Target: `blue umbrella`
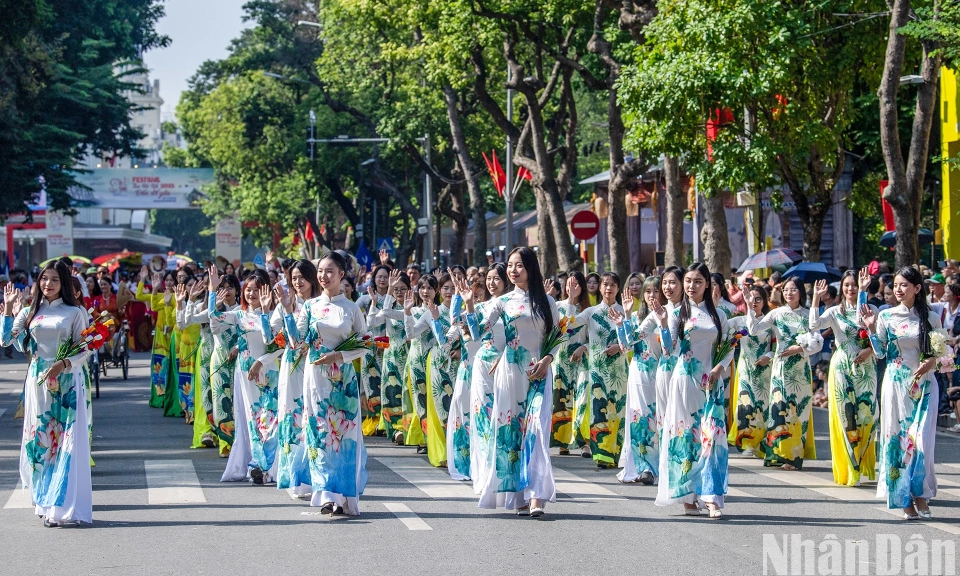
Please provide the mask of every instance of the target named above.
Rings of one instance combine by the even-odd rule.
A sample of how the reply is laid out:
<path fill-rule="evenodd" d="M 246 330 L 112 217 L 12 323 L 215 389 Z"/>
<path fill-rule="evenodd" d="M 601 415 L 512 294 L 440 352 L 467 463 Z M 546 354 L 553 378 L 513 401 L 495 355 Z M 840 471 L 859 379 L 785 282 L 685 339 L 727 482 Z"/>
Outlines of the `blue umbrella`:
<path fill-rule="evenodd" d="M 918 232 L 918 237 L 919 245 L 928 245 L 934 241 L 934 235 L 931 230 L 924 228 L 920 228 Z M 893 248 L 896 243 L 896 231 L 890 231 L 883 234 L 879 242 L 882 247 Z"/>
<path fill-rule="evenodd" d="M 802 256 L 793 250 L 777 248 L 767 251 L 754 254 L 742 262 L 738 268 L 739 271 L 748 270 L 753 270 L 761 268 L 766 268 L 784 264 L 789 265 L 802 260 Z"/>
<path fill-rule="evenodd" d="M 783 273 L 783 278 L 798 277 L 803 283 L 811 283 L 822 279 L 832 282 L 840 279 L 842 274 L 839 269 L 817 262 L 801 262 L 789 269 Z"/>

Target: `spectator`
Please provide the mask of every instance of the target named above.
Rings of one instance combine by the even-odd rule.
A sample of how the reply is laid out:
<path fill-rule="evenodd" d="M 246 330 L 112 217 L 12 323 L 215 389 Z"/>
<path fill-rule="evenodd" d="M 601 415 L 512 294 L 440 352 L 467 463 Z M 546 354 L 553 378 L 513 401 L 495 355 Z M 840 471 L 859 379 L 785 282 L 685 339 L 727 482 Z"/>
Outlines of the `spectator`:
<path fill-rule="evenodd" d="M 928 281 L 927 281 L 929 293 L 929 302 L 931 303 L 940 302 L 944 294 L 944 278 L 942 274 L 938 273 L 932 275 Z"/>

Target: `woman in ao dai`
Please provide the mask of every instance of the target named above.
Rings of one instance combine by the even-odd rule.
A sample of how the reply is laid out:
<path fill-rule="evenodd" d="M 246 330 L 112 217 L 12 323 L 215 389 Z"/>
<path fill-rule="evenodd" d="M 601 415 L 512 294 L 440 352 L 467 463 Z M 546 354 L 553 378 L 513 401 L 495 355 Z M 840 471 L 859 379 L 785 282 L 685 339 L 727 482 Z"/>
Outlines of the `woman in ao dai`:
<path fill-rule="evenodd" d="M 31 307 L 22 307 L 20 292 L 9 282 L 4 288 L 4 305 L 0 343 L 3 347 L 15 344 L 18 350 L 30 354 L 23 399 L 24 415 L 20 452 L 20 480 L 25 490 L 29 490 L 36 514 L 44 518 L 44 526 L 54 527 L 65 523 L 92 522 L 92 493 L 90 447 L 88 433 L 85 362 L 88 352 L 84 350 L 69 358 L 57 360 L 60 345 L 70 340 L 76 343 L 82 340 L 82 332 L 89 326 L 89 315 L 75 295 L 69 269 L 63 262 L 55 260 L 44 266 L 32 290 Z"/>
<path fill-rule="evenodd" d="M 268 287 L 261 288 L 261 301 L 264 313 L 261 317 L 262 331 L 266 343 L 273 343 L 279 334 L 283 334 L 284 349 L 281 359 L 277 389 L 278 403 L 278 419 L 277 489 L 293 489 L 296 495 L 301 496 L 312 494 L 310 474 L 303 428 L 303 389 L 305 348 L 293 346 L 293 340 L 286 332 L 283 320 L 285 315 L 299 316 L 305 302 L 318 296 L 321 292 L 316 267 L 308 260 L 302 259 L 296 261 L 288 271 L 290 285 L 288 291 L 278 284 L 271 293 Z M 278 303 L 277 307 L 268 315 L 273 306 Z"/>
<path fill-rule="evenodd" d="M 287 332 L 295 346 L 303 342 L 308 350 L 303 383 L 304 427 L 313 495 L 310 506 L 319 506 L 323 515 L 359 515 L 359 498 L 367 483 L 366 453 L 362 432 L 359 379 L 352 362 L 364 356 L 365 348 L 341 352 L 333 350 L 353 334 L 362 337 L 367 329 L 360 308 L 341 293 L 341 281 L 346 272 L 347 262 L 341 255 L 331 252 L 322 257 L 317 268 L 319 281 L 323 291 L 319 297 L 306 302 L 295 321 L 291 314 L 284 317 Z"/>
<path fill-rule="evenodd" d="M 611 318 L 611 311 L 618 317 L 623 317 L 623 309 L 619 303 L 620 281 L 616 274 L 607 272 L 600 276 L 600 302 L 596 305 L 581 311 L 572 317 L 574 329 L 581 327 L 587 332 L 587 352 L 589 379 L 590 425 L 589 436 L 592 456 L 599 468 L 607 468 L 615 466 L 619 458 L 623 439 L 623 414 L 626 403 L 627 375 L 627 358 L 618 341 L 616 326 Z M 568 306 L 573 307 L 579 294 L 579 288 L 574 284 L 568 298 Z"/>
<path fill-rule="evenodd" d="M 730 392 L 730 402 L 733 406 L 728 441 L 744 455 L 751 456 L 758 454 L 762 456 L 761 444 L 765 438 L 766 428 L 766 411 L 771 375 L 771 364 L 774 357 L 774 347 L 772 328 L 749 333 L 740 340 L 740 351 Z M 758 318 L 770 312 L 766 289 L 761 285 L 755 284 L 743 291 L 753 296 L 751 307 Z M 730 330 L 737 331 L 748 327 L 749 320 L 748 316 L 737 316 L 727 321 Z"/>
<path fill-rule="evenodd" d="M 827 283 L 823 280 L 816 282 L 809 320 L 811 330 L 833 329 L 835 349 L 830 362 L 827 389 L 831 455 L 834 482 L 841 485 L 858 486 L 862 475 L 871 481 L 875 479 L 876 448 L 875 441 L 877 372 L 876 359 L 868 339 L 862 342 L 858 335 L 862 327 L 859 316 L 859 305 L 867 303 L 866 292 L 872 280 L 865 267 L 860 273 L 859 281 L 853 270 L 846 271 L 841 279 L 842 301 L 819 314 L 820 299 L 827 294 Z"/>
<path fill-rule="evenodd" d="M 710 293 L 710 272 L 704 264 L 696 263 L 688 268 L 683 278 L 684 298 L 679 307 L 670 314 L 655 301 L 654 309 L 661 327 L 661 336 L 665 352 L 677 359 L 669 384 L 663 412 L 659 470 L 659 480 L 656 505 L 663 506 L 678 502 L 682 503 L 686 515 L 699 515 L 700 502 L 706 505 L 711 519 L 720 518 L 727 490 L 728 458 L 723 382 L 733 356 L 732 348 L 721 358 L 715 358 L 721 343 L 727 337 L 726 319 L 714 306 Z"/>
<path fill-rule="evenodd" d="M 551 377 L 551 365 L 556 349 L 541 350 L 544 338 L 556 325 L 558 317 L 555 301 L 546 294 L 536 255 L 530 248 L 522 247 L 512 251 L 508 257 L 507 275 L 516 287 L 511 293 L 493 301 L 487 312 L 487 319 L 482 325 L 476 322 L 473 290 L 469 287 L 459 290 L 466 306 L 472 337 L 480 338 L 500 322 L 505 326 L 506 349 L 494 368 L 493 399 L 490 437 L 495 445 L 485 450 L 491 459 L 482 465 L 484 477 L 474 478 L 480 489 L 479 507 L 517 509 L 518 513 L 539 517 L 543 515 L 545 503 L 555 501 L 556 492 L 549 452 L 550 419 L 551 415 L 549 396 L 544 406 L 544 395 Z"/>
<path fill-rule="evenodd" d="M 591 458 L 590 423 L 589 374 L 587 360 L 587 331 L 579 329 L 560 346 L 553 368 L 553 409 L 551 447 L 559 447 L 561 455 L 568 455 L 570 446 L 576 443 L 583 457 Z M 566 285 L 567 294 L 576 291 L 580 295 L 571 302 L 569 298 L 564 301 L 557 302 L 558 312 L 567 317 L 573 317 L 591 307 L 585 278 L 580 271 L 572 271 L 567 278 Z"/>
<path fill-rule="evenodd" d="M 635 306 L 632 294 L 623 300 L 624 311 L 637 310 L 626 318 L 614 315 L 613 320 L 618 326 L 618 336 L 624 349 L 632 347 L 633 354 L 629 366 L 625 415 L 624 443 L 618 466 L 622 468 L 617 477 L 620 482 L 627 483 L 639 482 L 648 485 L 656 482 L 659 463 L 659 445 L 656 422 L 656 375 L 662 352 L 657 317 L 650 311 L 654 301 L 662 305 L 666 302 L 660 289 L 661 281 L 660 276 L 649 276 L 641 285 L 642 300 L 639 307 Z"/>
<path fill-rule="evenodd" d="M 176 315 L 177 326 L 183 332 L 188 326 L 199 326 L 200 338 L 193 363 L 193 430 L 194 434 L 191 448 L 216 447 L 217 441 L 213 425 L 211 382 L 211 359 L 214 348 L 214 338 L 209 327 L 209 317 L 206 298 L 208 281 L 205 277 L 203 280 L 194 282 L 189 290 L 185 284 L 178 285 L 176 289 L 177 308 Z"/>
<path fill-rule="evenodd" d="M 235 324 L 215 323 L 209 321 L 210 313 L 218 309 L 222 312 L 234 312 L 239 309 L 240 285 L 236 277 L 231 274 L 222 276 L 216 288 L 215 308 L 210 308 L 208 303 L 206 310 L 206 317 L 214 343 L 210 363 L 210 383 L 212 406 L 212 422 L 219 446 L 220 457 L 225 458 L 230 454 L 236 435 L 240 433 L 246 444 L 245 420 L 241 419 L 241 430 L 236 429 L 234 376 L 236 367 L 236 360 L 239 354 L 239 332 Z M 242 477 L 237 479 L 246 478 L 246 469 L 241 468 Z"/>
<path fill-rule="evenodd" d="M 372 287 L 368 287 L 368 293 L 371 298 L 367 315 L 368 328 L 385 327 L 385 333 L 389 340 L 388 348 L 384 351 L 381 372 L 381 422 L 388 438 L 392 438 L 396 444 L 403 445 L 405 441 L 404 424 L 404 398 L 409 397 L 406 393 L 406 374 L 405 367 L 409 350 L 402 304 L 411 288 L 409 279 L 404 271 L 396 270 L 389 273 L 388 293 L 382 299 Z"/>
<path fill-rule="evenodd" d="M 461 354 L 446 429 L 448 471 L 454 480 L 470 480 L 472 476 L 472 446 L 473 426 L 472 403 L 474 372 L 473 367 L 480 352 L 493 346 L 490 338 L 475 340 L 471 338 L 464 314 L 462 296 L 455 294 L 451 308 L 451 324 L 458 333 L 455 337 L 459 338 Z M 490 299 L 498 298 L 506 292 L 508 284 L 505 265 L 496 262 L 488 271 L 486 277 L 477 281 L 483 281 Z M 475 309 L 479 314 L 485 302 L 475 305 Z M 483 406 L 486 402 L 479 402 L 478 406 Z"/>
<path fill-rule="evenodd" d="M 757 317 L 753 304 L 754 294 L 748 293 L 745 297 L 748 308 L 748 327 L 751 335 L 758 335 L 771 330 L 778 343 L 772 365 L 766 436 L 760 447 L 764 454 L 765 466 L 782 467 L 786 470 L 801 469 L 804 458 L 815 459 L 816 453 L 813 435 L 812 403 L 812 375 L 808 357 L 821 351 L 823 341 L 818 332 L 811 332 L 809 328 L 809 312 L 802 304 L 807 300 L 804 284 L 794 276 L 784 281 L 782 291 L 785 305 L 774 309 L 761 318 Z"/>
<path fill-rule="evenodd" d="M 888 508 L 902 508 L 906 520 L 927 519 L 931 517 L 928 501 L 936 496 L 937 486 L 934 464 L 934 454 L 939 387 L 933 371 L 939 366 L 931 342 L 931 333 L 942 328 L 938 314 L 930 311 L 923 277 L 914 267 L 903 267 L 894 277 L 894 293 L 900 305 L 877 313 L 865 305 L 860 308 L 861 318 L 871 334 L 871 344 L 877 357 L 886 359 L 887 364 L 881 388 L 881 410 L 879 436 L 880 477 L 878 482 L 877 497 L 886 499 Z"/>
<path fill-rule="evenodd" d="M 264 484 L 276 480 L 277 424 L 277 402 L 278 360 L 282 352 L 278 344 L 265 344 L 263 333 L 260 289 L 269 286 L 269 278 L 265 271 L 257 270 L 244 281 L 241 291 L 241 304 L 239 309 L 229 312 L 217 310 L 216 293 L 212 290 L 220 282 L 218 270 L 210 269 L 208 307 L 213 311 L 210 315 L 211 330 L 218 330 L 220 324 L 235 325 L 238 332 L 238 357 L 234 377 L 234 405 L 238 428 L 238 434 L 224 473 L 224 480 L 242 480 L 248 474 L 255 484 Z M 243 439 L 240 433 L 239 426 L 245 426 Z"/>

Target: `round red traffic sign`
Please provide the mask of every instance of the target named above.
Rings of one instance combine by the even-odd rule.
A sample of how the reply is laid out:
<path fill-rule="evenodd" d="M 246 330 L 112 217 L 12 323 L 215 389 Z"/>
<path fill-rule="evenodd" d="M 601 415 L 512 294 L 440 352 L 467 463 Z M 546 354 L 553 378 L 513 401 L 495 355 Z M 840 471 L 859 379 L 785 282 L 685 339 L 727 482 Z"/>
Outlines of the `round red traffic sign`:
<path fill-rule="evenodd" d="M 572 234 L 579 240 L 589 240 L 596 236 L 599 230 L 600 222 L 598 217 L 592 211 L 584 210 L 575 214 L 572 218 L 570 224 Z"/>

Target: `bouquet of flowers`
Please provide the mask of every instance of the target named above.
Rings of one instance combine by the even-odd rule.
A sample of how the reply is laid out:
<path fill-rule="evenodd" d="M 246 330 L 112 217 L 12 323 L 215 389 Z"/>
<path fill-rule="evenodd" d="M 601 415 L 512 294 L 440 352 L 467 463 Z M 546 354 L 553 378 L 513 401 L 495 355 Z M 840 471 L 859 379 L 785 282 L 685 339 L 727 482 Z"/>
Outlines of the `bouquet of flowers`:
<path fill-rule="evenodd" d="M 361 335 L 357 332 L 353 332 L 344 340 L 333 349 L 334 352 L 347 352 L 364 349 L 374 349 L 379 348 L 386 349 L 389 345 L 389 338 L 385 336 L 374 337 L 369 334 Z"/>
<path fill-rule="evenodd" d="M 86 350 L 92 351 L 102 348 L 110 336 L 110 328 L 115 322 L 108 312 L 104 311 L 86 328 L 81 333 L 80 341 L 76 341 L 71 337 L 59 345 L 54 363 L 77 355 Z M 46 374 L 38 381 L 39 382 L 46 381 Z M 92 307 L 88 312 L 93 313 Z"/>
<path fill-rule="evenodd" d="M 717 365 L 728 355 L 735 349 L 741 339 L 749 334 L 748 330 L 744 327 L 733 331 L 732 333 L 728 333 L 726 338 L 721 341 L 716 350 L 713 357 L 713 364 Z"/>
<path fill-rule="evenodd" d="M 544 357 L 557 347 L 567 342 L 570 338 L 581 330 L 584 326 L 573 326 L 574 323 L 570 317 L 564 316 L 559 321 L 557 326 L 552 327 L 545 337 L 542 344 L 540 358 Z"/>
<path fill-rule="evenodd" d="M 948 373 L 953 372 L 956 368 L 956 358 L 953 348 L 948 344 L 949 338 L 947 334 L 944 330 L 935 330 L 929 334 L 930 339 L 931 357 L 937 358 L 937 371 L 941 373 Z"/>

